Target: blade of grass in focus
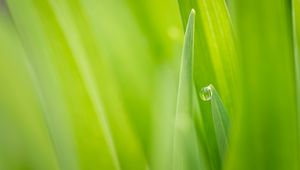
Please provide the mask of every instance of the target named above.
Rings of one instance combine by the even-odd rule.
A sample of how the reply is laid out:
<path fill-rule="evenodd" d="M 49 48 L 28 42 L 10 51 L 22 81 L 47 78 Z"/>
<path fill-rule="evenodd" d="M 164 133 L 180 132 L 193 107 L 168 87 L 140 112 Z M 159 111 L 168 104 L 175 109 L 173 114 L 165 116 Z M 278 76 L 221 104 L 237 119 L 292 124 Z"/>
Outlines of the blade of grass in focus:
<path fill-rule="evenodd" d="M 194 40 L 194 32 L 195 12 L 193 9 L 190 14 L 186 29 L 182 52 L 182 58 L 180 71 L 178 92 L 177 101 L 177 106 L 175 118 L 174 140 L 173 161 L 173 169 L 200 169 L 202 163 L 199 154 L 199 149 L 197 143 L 196 133 L 193 121 L 193 108 L 192 104 L 193 96 L 193 62 Z"/>
<path fill-rule="evenodd" d="M 200 98 L 201 96 L 202 100 L 207 101 L 209 100 L 211 104 L 211 110 L 215 129 L 216 133 L 216 137 L 220 154 L 220 156 L 223 162 L 226 152 L 228 148 L 229 132 L 230 124 L 228 114 L 224 105 L 218 93 L 212 84 L 208 86 L 203 88 L 201 91 Z"/>
<path fill-rule="evenodd" d="M 199 92 L 203 87 L 210 83 L 215 85 L 217 89 L 220 89 L 220 94 L 224 101 L 225 106 L 229 111 L 231 113 L 235 111 L 237 106 L 232 102 L 237 99 L 238 91 L 237 81 L 239 80 L 238 71 L 238 61 L 234 35 L 230 18 L 225 1 L 223 0 L 214 0 L 210 1 L 200 0 L 187 0 L 189 1 L 178 0 L 183 25 L 185 26 L 187 22 L 188 11 L 193 8 L 197 11 L 199 11 L 199 15 L 196 16 L 195 37 L 195 61 L 194 74 L 196 87 Z"/>
<path fill-rule="evenodd" d="M 178 0 L 182 20 L 184 25 L 186 24 L 187 20 L 188 11 L 193 8 L 200 13 L 196 16 L 195 35 L 195 49 L 194 72 L 194 77 L 197 91 L 199 92 L 201 89 L 209 84 L 214 84 L 219 91 L 225 107 L 232 117 L 238 113 L 240 105 L 234 104 L 239 101 L 238 99 L 240 94 L 238 82 L 239 78 L 238 71 L 239 73 L 237 55 L 233 32 L 225 1 L 223 0 L 214 0 L 210 1 L 202 0 L 190 0 L 186 1 L 182 0 Z M 211 114 L 211 108 L 209 103 L 205 102 L 201 102 L 199 95 L 198 100 L 200 101 L 201 115 L 200 115 L 202 122 L 196 122 L 198 132 L 203 137 L 199 139 L 203 148 L 206 149 L 206 157 L 210 163 L 210 168 L 215 169 L 221 169 L 222 164 L 220 151 L 217 142 L 213 119 Z"/>

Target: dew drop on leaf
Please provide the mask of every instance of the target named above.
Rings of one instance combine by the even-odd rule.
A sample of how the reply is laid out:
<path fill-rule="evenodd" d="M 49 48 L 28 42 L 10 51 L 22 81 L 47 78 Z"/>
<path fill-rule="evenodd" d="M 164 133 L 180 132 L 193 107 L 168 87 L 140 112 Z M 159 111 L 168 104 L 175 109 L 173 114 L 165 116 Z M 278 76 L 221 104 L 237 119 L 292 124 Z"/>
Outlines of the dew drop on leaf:
<path fill-rule="evenodd" d="M 200 92 L 200 97 L 203 101 L 207 101 L 211 100 L 212 96 L 212 89 L 211 85 L 209 85 L 207 86 L 202 88 Z"/>

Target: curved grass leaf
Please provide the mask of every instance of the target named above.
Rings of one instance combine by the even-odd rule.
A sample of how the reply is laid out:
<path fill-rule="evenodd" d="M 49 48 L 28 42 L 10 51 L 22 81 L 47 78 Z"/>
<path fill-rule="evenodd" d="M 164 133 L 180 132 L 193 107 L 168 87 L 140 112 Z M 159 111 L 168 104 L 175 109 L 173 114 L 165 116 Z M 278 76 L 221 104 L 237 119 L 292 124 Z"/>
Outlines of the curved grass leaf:
<path fill-rule="evenodd" d="M 209 88 L 210 91 L 211 89 L 211 105 L 212 115 L 214 123 L 218 145 L 220 153 L 220 155 L 223 161 L 228 147 L 229 130 L 230 126 L 230 124 L 228 114 L 224 105 L 218 93 L 212 84 L 205 88 Z"/>

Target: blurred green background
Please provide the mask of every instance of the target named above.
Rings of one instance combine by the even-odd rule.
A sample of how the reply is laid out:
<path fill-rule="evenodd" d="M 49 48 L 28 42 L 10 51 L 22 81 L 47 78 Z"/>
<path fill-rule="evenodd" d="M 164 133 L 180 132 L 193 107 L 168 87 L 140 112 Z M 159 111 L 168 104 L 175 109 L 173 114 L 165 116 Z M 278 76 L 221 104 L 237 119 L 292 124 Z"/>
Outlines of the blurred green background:
<path fill-rule="evenodd" d="M 221 169 L 236 170 L 300 170 L 299 126 L 300 96 L 300 62 L 299 57 L 300 23 L 300 0 L 121 0 L 0 0 L 0 170 L 52 170 L 59 169 L 68 170 L 85 169 L 149 170 L 190 169 L 217 170 Z M 207 102 L 202 99 L 201 89 L 207 86 L 211 97 Z M 189 116 L 179 117 L 180 111 Z M 178 139 L 179 145 L 175 144 Z"/>

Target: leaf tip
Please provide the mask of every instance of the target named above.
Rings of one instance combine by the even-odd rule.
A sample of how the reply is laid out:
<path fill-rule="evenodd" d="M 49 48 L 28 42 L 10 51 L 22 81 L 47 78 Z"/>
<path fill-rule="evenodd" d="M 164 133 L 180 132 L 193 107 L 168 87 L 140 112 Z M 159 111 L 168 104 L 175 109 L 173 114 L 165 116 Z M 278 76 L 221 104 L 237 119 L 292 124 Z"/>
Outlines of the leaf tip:
<path fill-rule="evenodd" d="M 195 15 L 196 11 L 195 13 L 195 9 L 191 9 L 190 15 Z"/>
<path fill-rule="evenodd" d="M 196 13 L 194 9 L 192 8 L 190 13 L 189 16 L 189 20 L 192 20 L 194 22 L 195 17 Z"/>

